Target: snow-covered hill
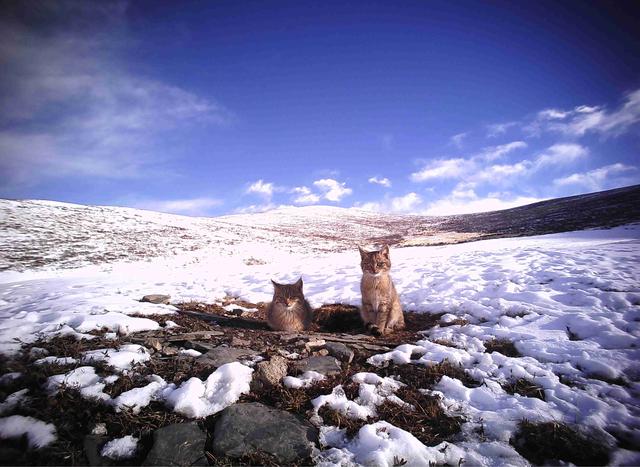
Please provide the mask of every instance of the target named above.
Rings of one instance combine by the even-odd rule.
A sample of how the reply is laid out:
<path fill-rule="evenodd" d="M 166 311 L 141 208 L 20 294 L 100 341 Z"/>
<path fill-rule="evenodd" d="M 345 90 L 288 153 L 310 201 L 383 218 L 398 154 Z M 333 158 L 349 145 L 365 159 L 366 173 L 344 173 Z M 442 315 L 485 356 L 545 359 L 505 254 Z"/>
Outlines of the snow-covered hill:
<path fill-rule="evenodd" d="M 547 201 L 509 210 L 460 216 L 434 217 L 380 214 L 360 210 L 323 206 L 281 208 L 264 213 L 233 215 L 214 218 L 197 218 L 119 207 L 87 206 L 47 201 L 26 201 L 0 200 L 0 270 L 28 270 L 36 268 L 71 268 L 120 260 L 134 261 L 144 259 L 189 254 L 195 259 L 204 256 L 240 256 L 248 263 L 265 262 L 277 252 L 291 252 L 297 254 L 311 254 L 353 250 L 357 244 L 386 242 L 398 246 L 446 244 L 489 238 L 530 235 L 620 225 L 640 221 L 640 185 L 598 193 Z"/>

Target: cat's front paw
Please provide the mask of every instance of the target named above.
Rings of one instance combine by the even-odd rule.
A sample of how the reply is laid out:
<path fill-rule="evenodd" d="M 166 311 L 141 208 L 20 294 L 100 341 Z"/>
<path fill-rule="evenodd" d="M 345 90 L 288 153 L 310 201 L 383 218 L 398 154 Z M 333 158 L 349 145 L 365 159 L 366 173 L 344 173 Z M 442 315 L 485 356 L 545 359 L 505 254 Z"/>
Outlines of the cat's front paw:
<path fill-rule="evenodd" d="M 370 330 L 371 334 L 377 337 L 379 337 L 383 335 L 383 333 L 381 329 L 374 325 L 372 326 L 371 326 L 369 330 Z"/>

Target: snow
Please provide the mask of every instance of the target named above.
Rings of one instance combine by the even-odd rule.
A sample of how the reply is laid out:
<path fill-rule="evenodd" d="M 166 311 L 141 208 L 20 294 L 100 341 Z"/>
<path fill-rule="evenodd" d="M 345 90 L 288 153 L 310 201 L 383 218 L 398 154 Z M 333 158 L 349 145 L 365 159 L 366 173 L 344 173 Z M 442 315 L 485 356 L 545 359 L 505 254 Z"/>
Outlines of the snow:
<path fill-rule="evenodd" d="M 284 377 L 282 381 L 285 387 L 296 389 L 308 387 L 314 384 L 315 382 L 320 381 L 325 379 L 325 376 L 317 372 L 313 371 L 307 371 L 298 377 L 290 376 Z"/>
<path fill-rule="evenodd" d="M 203 418 L 216 413 L 237 401 L 242 393 L 249 393 L 253 370 L 238 362 L 233 362 L 221 366 L 204 381 L 194 377 L 184 382 L 177 389 L 173 384 L 164 389 L 162 395 L 166 404 L 176 412 L 190 418 Z"/>
<path fill-rule="evenodd" d="M 179 354 L 194 357 L 198 357 L 202 355 L 202 352 L 200 352 L 194 349 L 180 349 L 179 352 Z"/>
<path fill-rule="evenodd" d="M 84 353 L 83 361 L 88 362 L 103 361 L 109 366 L 119 371 L 130 370 L 133 365 L 147 361 L 151 358 L 147 349 L 141 345 L 133 344 L 129 344 L 118 347 L 118 349 L 100 349 Z"/>
<path fill-rule="evenodd" d="M 0 403 L 0 415 L 10 411 L 17 406 L 29 400 L 27 394 L 30 390 L 25 388 L 8 395 L 4 401 Z"/>
<path fill-rule="evenodd" d="M 446 376 L 434 387 L 444 406 L 464 416 L 463 441 L 442 447 L 424 447 L 407 433 L 382 421 L 367 425 L 350 441 L 334 429 L 323 427 L 327 448 L 317 460 L 389 464 L 395 455 L 417 465 L 426 461 L 458 463 L 459 456 L 477 465 L 527 464 L 508 444 L 520 419 L 564 421 L 588 426 L 613 447 L 613 435 L 640 446 L 640 225 L 522 238 L 489 240 L 453 245 L 391 249 L 392 275 L 405 310 L 428 313 L 444 313 L 440 325 L 422 334 L 422 338 L 369 358 L 372 365 L 432 365 L 446 360 L 462 367 L 483 386 L 470 388 Z M 298 244 L 292 234 L 297 228 L 309 232 L 335 221 L 338 211 L 318 207 L 315 225 L 306 225 L 299 211 L 284 209 L 261 217 L 243 216 L 212 219 L 193 219 L 119 208 L 79 207 L 25 201 L 33 209 L 28 220 L 37 224 L 50 213 L 62 223 L 57 231 L 29 241 L 15 231 L 0 232 L 0 245 L 13 245 L 18 239 L 35 244 L 48 238 L 89 232 L 93 224 L 74 225 L 86 210 L 104 221 L 104 232 L 86 241 L 97 253 L 64 259 L 61 247 L 51 252 L 51 265 L 24 270 L 0 272 L 0 353 L 15 354 L 22 343 L 61 334 L 90 339 L 90 331 L 105 329 L 120 335 L 161 328 L 144 315 L 175 312 L 174 307 L 139 302 L 140 297 L 155 290 L 171 296 L 174 303 L 191 300 L 221 303 L 229 295 L 254 303 L 271 300 L 271 278 L 285 283 L 303 276 L 305 295 L 313 306 L 329 303 L 360 304 L 358 251 L 334 252 L 326 239 Z M 152 400 L 162 400 L 175 411 L 193 419 L 210 415 L 236 401 L 248 388 L 253 369 L 239 363 L 227 364 L 203 380 L 194 377 L 177 387 L 156 379 L 113 400 L 102 391 L 107 379 L 96 375 L 91 363 L 101 360 L 123 373 L 151 358 L 145 347 L 131 345 L 85 353 L 79 367 L 63 375 L 51 376 L 47 384 L 52 392 L 62 384 L 75 386 L 86 396 L 138 411 Z M 397 381 L 370 374 L 358 376 L 359 395 L 350 401 L 340 386 L 314 400 L 316 410 L 322 403 L 361 419 L 373 415 L 380 400 L 400 401 L 395 395 Z M 543 388 L 545 400 L 507 394 L 500 385 L 522 377 Z M 486 352 L 486 343 L 495 338 L 513 341 L 521 358 Z M 140 248 L 139 261 L 101 261 L 98 255 Z M 637 452 L 614 447 L 614 459 L 637 459 Z M 344 221 L 340 232 L 352 241 L 362 233 Z M 375 224 L 379 218 L 353 211 L 350 218 Z M 114 240 L 125 225 L 132 233 L 121 246 Z M 310 377 L 287 378 L 285 383 L 304 386 Z M 479 438 L 475 430 L 483 425 L 486 438 Z M 178 240 L 186 228 L 192 238 Z M 446 326 L 461 318 L 469 323 Z M 55 357 L 33 356 L 56 362 Z M 434 342 L 448 341 L 454 348 Z"/>
<path fill-rule="evenodd" d="M 53 424 L 46 423 L 40 420 L 34 418 L 17 415 L 13 415 L 5 418 L 0 418 L 0 438 L 4 439 L 20 437 L 26 434 L 30 448 L 40 448 L 45 447 L 56 440 L 56 430 Z"/>
<path fill-rule="evenodd" d="M 103 447 L 101 451 L 101 456 L 116 460 L 132 458 L 135 455 L 139 439 L 129 435 L 120 438 L 114 439 L 107 442 Z"/>

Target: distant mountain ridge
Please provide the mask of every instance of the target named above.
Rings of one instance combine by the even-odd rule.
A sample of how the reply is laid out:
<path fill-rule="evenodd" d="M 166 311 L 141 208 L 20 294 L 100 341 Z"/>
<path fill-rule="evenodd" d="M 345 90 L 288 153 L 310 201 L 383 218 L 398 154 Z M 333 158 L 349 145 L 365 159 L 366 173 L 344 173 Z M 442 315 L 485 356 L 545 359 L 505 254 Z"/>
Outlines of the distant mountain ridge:
<path fill-rule="evenodd" d="M 195 218 L 120 207 L 88 206 L 48 201 L 20 200 L 0 200 L 0 270 L 21 270 L 45 267 L 70 268 L 119 260 L 134 260 L 188 253 L 199 254 L 242 255 L 250 265 L 254 253 L 266 253 L 273 249 L 303 254 L 314 254 L 351 249 L 357 244 L 389 243 L 398 247 L 454 243 L 490 238 L 524 236 L 600 227 L 611 227 L 640 221 L 640 185 L 551 200 L 511 209 L 484 213 L 437 217 L 383 214 L 354 209 L 320 206 L 280 209 L 264 213 L 231 215 L 211 218 Z"/>

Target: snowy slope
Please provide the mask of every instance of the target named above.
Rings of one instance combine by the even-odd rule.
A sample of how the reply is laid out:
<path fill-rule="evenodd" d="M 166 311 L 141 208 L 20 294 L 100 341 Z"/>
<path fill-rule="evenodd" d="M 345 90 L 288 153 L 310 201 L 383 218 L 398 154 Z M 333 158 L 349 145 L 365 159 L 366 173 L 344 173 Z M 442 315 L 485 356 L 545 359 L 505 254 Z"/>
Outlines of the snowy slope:
<path fill-rule="evenodd" d="M 463 438 L 446 452 L 464 457 L 470 463 L 527 465 L 508 443 L 520 420 L 576 422 L 598 434 L 612 448 L 618 461 L 638 462 L 638 453 L 615 447 L 623 439 L 626 446 L 640 444 L 640 286 L 640 225 L 527 238 L 491 240 L 445 246 L 392 249 L 393 273 L 405 310 L 448 313 L 444 318 L 465 318 L 470 324 L 433 328 L 421 341 L 408 343 L 390 352 L 370 358 L 375 366 L 390 360 L 400 364 L 429 364 L 447 359 L 467 367 L 473 377 L 486 384 L 478 388 L 467 388 L 455 379 L 444 377 L 436 388 L 448 409 L 464 415 Z M 212 302 L 231 294 L 256 302 L 271 298 L 271 278 L 285 281 L 304 276 L 306 295 L 313 305 L 339 302 L 359 304 L 359 257 L 354 251 L 313 256 L 281 254 L 267 264 L 246 265 L 239 257 L 206 256 L 196 262 L 183 256 L 132 263 L 119 262 L 68 270 L 0 274 L 0 349 L 7 354 L 18 350 L 17 337 L 29 343 L 40 333 L 85 333 L 103 328 L 123 332 L 157 328 L 157 322 L 127 314 L 171 312 L 171 306 L 142 304 L 137 301 L 144 293 L 170 293 L 175 301 L 197 299 Z M 351 441 L 329 427 L 322 428 L 326 449 L 317 455 L 317 462 L 392 463 L 394 454 L 418 464 L 425 459 L 454 461 L 453 457 L 444 459 L 432 448 L 420 448 L 410 434 L 385 425 L 384 431 L 393 434 L 393 440 L 378 438 L 382 425 L 371 425 Z M 506 393 L 500 385 L 514 377 L 523 377 L 544 388 L 546 401 Z M 522 357 L 485 352 L 485 344 L 495 337 L 513 341 Z M 439 345 L 443 338 L 455 344 L 456 348 Z M 483 438 L 476 432 L 482 424 Z"/>
<path fill-rule="evenodd" d="M 640 185 L 598 193 L 552 200 L 518 208 L 488 213 L 443 217 L 391 215 L 328 206 L 286 207 L 263 213 L 225 216 L 214 218 L 195 218 L 119 207 L 86 206 L 46 201 L 24 201 L 0 200 L 0 270 L 25 270 L 37 268 L 70 268 L 125 259 L 132 261 L 162 256 L 167 257 L 193 252 L 193 256 L 240 256 L 248 263 L 267 261 L 277 252 L 288 251 L 298 254 L 353 250 L 358 243 L 387 243 L 400 246 L 446 244 L 487 238 L 523 236 L 599 227 L 617 226 L 640 221 Z"/>

